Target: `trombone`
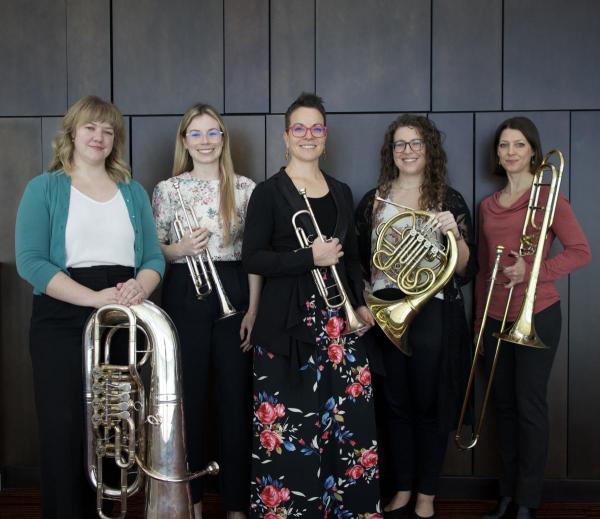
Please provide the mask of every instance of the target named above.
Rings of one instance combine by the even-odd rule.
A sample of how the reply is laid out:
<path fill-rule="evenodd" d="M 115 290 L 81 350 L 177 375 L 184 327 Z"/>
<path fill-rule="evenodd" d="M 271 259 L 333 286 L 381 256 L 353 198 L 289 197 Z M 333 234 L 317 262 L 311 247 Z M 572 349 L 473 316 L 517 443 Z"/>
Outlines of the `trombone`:
<path fill-rule="evenodd" d="M 367 326 L 357 315 L 351 305 L 338 273 L 337 269 L 335 265 L 330 265 L 329 271 L 334 282 L 330 285 L 327 285 L 324 279 L 320 268 L 315 268 L 311 270 L 314 282 L 320 295 L 323 299 L 327 307 L 331 309 L 343 308 L 346 315 L 346 322 L 342 334 L 345 335 L 355 333 L 367 327 Z M 309 248 L 312 243 L 303 227 L 296 221 L 300 216 L 305 214 L 309 216 L 313 225 L 316 234 L 316 238 L 325 242 L 326 240 L 321 231 L 307 196 L 305 189 L 300 189 L 298 192 L 303 198 L 307 208 L 296 212 L 292 217 L 292 223 L 299 243 L 302 248 Z"/>
<path fill-rule="evenodd" d="M 184 256 L 193 282 L 197 299 L 201 300 L 208 296 L 213 291 L 213 284 L 216 291 L 221 309 L 221 314 L 219 319 L 224 319 L 230 317 L 239 313 L 230 302 L 225 292 L 208 247 L 207 247 L 197 256 Z M 178 179 L 174 178 L 172 182 L 178 196 L 181 207 L 181 212 L 176 210 L 175 214 L 174 227 L 176 235 L 180 242 L 183 237 L 187 228 L 188 233 L 200 226 L 195 213 L 191 207 L 185 204 L 181 193 Z M 185 222 L 181 217 L 182 212 Z M 204 252 L 204 258 L 201 256 Z"/>
<path fill-rule="evenodd" d="M 542 162 L 534 174 L 526 216 L 521 234 L 519 252 L 520 256 L 535 255 L 530 276 L 521 307 L 517 317 L 510 329 L 505 327 L 513 291 L 513 286 L 509 291 L 499 332 L 493 334 L 497 339 L 496 347 L 479 419 L 469 442 L 462 441 L 461 431 L 473 386 L 474 376 L 488 313 L 489 306 L 496 281 L 500 260 L 505 249 L 501 244 L 497 246 L 496 257 L 491 277 L 480 328 L 476 340 L 476 347 L 454 441 L 460 450 L 472 449 L 478 442 L 499 356 L 502 341 L 513 343 L 518 345 L 542 349 L 547 348 L 537 335 L 534 324 L 534 306 L 537 286 L 543 255 L 543 251 L 548 230 L 553 223 L 559 192 L 559 188 L 564 168 L 564 158 L 560 150 L 554 149 L 544 155 Z M 543 187 L 548 187 L 548 195 L 545 207 L 540 204 L 540 195 Z M 541 224 L 535 223 L 538 210 L 542 212 L 543 216 Z M 544 173 L 550 172 L 550 182 L 544 183 Z M 558 167 L 550 161 L 553 155 L 557 157 Z"/>

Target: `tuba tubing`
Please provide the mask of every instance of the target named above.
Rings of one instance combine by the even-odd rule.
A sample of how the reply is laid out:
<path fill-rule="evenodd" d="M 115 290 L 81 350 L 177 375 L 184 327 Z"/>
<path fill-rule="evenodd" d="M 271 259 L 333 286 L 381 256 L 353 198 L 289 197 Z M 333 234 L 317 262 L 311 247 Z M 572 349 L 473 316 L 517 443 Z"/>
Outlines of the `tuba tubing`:
<path fill-rule="evenodd" d="M 97 510 L 100 518 L 107 518 L 101 507 L 104 499 L 121 501 L 120 518 L 125 518 L 127 499 L 145 485 L 146 503 L 145 519 L 161 519 L 165 517 L 176 519 L 192 519 L 193 512 L 188 480 L 203 474 L 219 472 L 216 464 L 201 473 L 189 474 L 187 468 L 179 351 L 177 333 L 173 324 L 164 311 L 150 301 L 146 301 L 141 304 L 130 307 L 119 305 L 106 305 L 92 314 L 84 329 L 84 398 L 86 421 L 86 458 L 88 480 L 97 492 Z M 109 410 L 110 396 L 104 404 L 98 401 L 97 373 L 109 372 L 118 373 L 119 390 L 129 394 L 133 400 L 128 401 L 127 410 L 121 409 L 113 423 L 119 441 L 112 445 L 106 445 L 110 440 L 110 431 L 105 435 L 100 434 L 103 423 L 97 418 L 99 405 Z M 101 329 L 107 327 L 129 328 L 128 357 L 128 365 L 113 365 L 109 359 L 110 345 L 101 346 Z M 138 372 L 137 354 L 143 353 L 138 350 L 136 334 L 139 329 L 147 337 L 148 352 L 142 357 L 150 360 L 150 380 L 147 398 L 145 389 Z M 102 479 L 102 460 L 112 459 L 121 467 L 121 488 L 109 487 Z M 134 472 L 136 477 L 129 477 L 132 481 L 128 486 L 128 474 Z M 112 328 L 106 335 L 112 339 Z M 124 458 L 123 449 L 128 454 Z"/>

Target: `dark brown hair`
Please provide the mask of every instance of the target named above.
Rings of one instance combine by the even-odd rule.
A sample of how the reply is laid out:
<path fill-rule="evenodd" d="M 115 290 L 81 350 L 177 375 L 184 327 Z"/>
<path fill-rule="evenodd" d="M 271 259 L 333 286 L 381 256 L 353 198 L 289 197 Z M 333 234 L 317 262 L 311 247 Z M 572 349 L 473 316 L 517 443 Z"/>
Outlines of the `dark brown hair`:
<path fill-rule="evenodd" d="M 496 131 L 491 152 L 491 156 L 490 160 L 492 165 L 492 170 L 495 175 L 506 177 L 506 172 L 499 162 L 497 152 L 501 134 L 506 129 L 511 129 L 520 131 L 528 142 L 534 153 L 532 159 L 530 171 L 535 171 L 541 163 L 542 159 L 542 148 L 538 130 L 534 123 L 528 117 L 519 116 L 510 118 L 502 122 L 498 127 Z"/>
<path fill-rule="evenodd" d="M 319 111 L 323 118 L 324 125 L 326 125 L 326 113 L 322 98 L 312 93 L 303 92 L 287 109 L 285 115 L 285 131 L 290 125 L 291 114 L 297 109 L 302 107 L 313 108 Z"/>
<path fill-rule="evenodd" d="M 426 162 L 424 179 L 421 189 L 419 202 L 420 208 L 426 210 L 430 209 L 441 210 L 447 188 L 447 157 L 442 145 L 442 138 L 441 133 L 432 121 L 423 116 L 414 114 L 403 114 L 390 124 L 385 134 L 380 156 L 380 175 L 378 181 L 379 194 L 384 198 L 388 195 L 392 182 L 399 176 L 399 171 L 394 161 L 393 142 L 394 134 L 399 127 L 410 127 L 416 129 L 425 143 Z"/>

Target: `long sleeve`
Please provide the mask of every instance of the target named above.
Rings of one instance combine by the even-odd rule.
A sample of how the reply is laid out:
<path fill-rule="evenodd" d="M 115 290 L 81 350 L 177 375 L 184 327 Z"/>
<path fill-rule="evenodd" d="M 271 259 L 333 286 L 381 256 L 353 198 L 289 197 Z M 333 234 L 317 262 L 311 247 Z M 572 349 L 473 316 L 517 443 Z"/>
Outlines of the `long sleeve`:
<path fill-rule="evenodd" d="M 447 197 L 447 201 L 449 209 L 453 214 L 462 237 L 469 248 L 469 257 L 463 276 L 455 274 L 455 279 L 459 285 L 464 285 L 470 282 L 475 276 L 478 270 L 478 266 L 476 244 L 470 211 L 460 192 L 450 188 Z"/>
<path fill-rule="evenodd" d="M 361 306 L 365 304 L 363 294 L 364 285 L 360 258 L 355 230 L 353 225 L 352 210 L 354 206 L 352 193 L 349 187 L 345 184 L 345 202 L 350 210 L 347 212 L 350 219 L 349 226 L 344 245 L 344 262 L 349 283 L 356 300 L 357 306 Z"/>
<path fill-rule="evenodd" d="M 546 259 L 542 261 L 539 277 L 539 282 L 555 281 L 584 266 L 591 261 L 591 252 L 589 244 L 579 224 L 568 201 L 564 197 L 559 196 L 553 224 L 551 230 L 563 247 L 562 251 L 551 258 L 546 256 L 551 244 L 545 245 Z M 529 279 L 531 271 L 531 263 L 526 263 L 526 279 Z"/>
<path fill-rule="evenodd" d="M 51 278 L 63 269 L 50 261 L 50 248 L 51 224 L 50 209 L 45 195 L 47 180 L 43 175 L 29 182 L 18 207 L 15 230 L 15 241 L 16 263 L 17 270 L 20 276 L 31 284 L 38 293 L 44 293 Z"/>
<path fill-rule="evenodd" d="M 310 248 L 303 249 L 299 248 L 294 250 L 274 250 L 272 243 L 278 217 L 283 218 L 284 214 L 277 214 L 273 193 L 268 190 L 264 183 L 258 185 L 252 193 L 248 205 L 242 250 L 242 260 L 244 267 L 247 272 L 268 277 L 295 276 L 307 273 L 314 267 L 312 252 Z M 289 228 L 289 233 L 293 233 L 291 221 L 285 223 Z"/>
<path fill-rule="evenodd" d="M 165 259 L 160 248 L 159 244 L 151 206 L 149 198 L 144 188 L 136 182 L 132 182 L 132 190 L 135 191 L 141 217 L 142 246 L 141 263 L 138 270 L 149 269 L 156 271 L 162 278 L 165 268 Z"/>
<path fill-rule="evenodd" d="M 370 264 L 371 266 L 371 251 L 372 219 L 373 203 L 376 190 L 374 189 L 364 195 L 357 207 L 355 213 L 355 225 L 357 237 L 357 241 L 363 279 L 370 283 L 371 279 Z"/>

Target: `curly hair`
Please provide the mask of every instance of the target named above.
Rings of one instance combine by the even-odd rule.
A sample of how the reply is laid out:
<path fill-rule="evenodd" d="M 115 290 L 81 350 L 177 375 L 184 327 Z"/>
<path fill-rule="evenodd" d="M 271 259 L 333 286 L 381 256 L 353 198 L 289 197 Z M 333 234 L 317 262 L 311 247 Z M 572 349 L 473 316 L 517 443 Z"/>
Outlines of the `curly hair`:
<path fill-rule="evenodd" d="M 447 157 L 442 145 L 442 135 L 433 122 L 424 116 L 413 114 L 403 114 L 390 124 L 385 134 L 380 154 L 380 173 L 378 183 L 379 195 L 385 198 L 389 193 L 392 183 L 399 176 L 399 171 L 394 161 L 393 140 L 396 130 L 401 127 L 410 127 L 416 129 L 425 143 L 426 162 L 424 180 L 420 190 L 419 207 L 425 210 L 433 209 L 441 210 L 448 186 L 447 181 Z"/>
<path fill-rule="evenodd" d="M 109 177 L 116 182 L 128 183 L 131 178 L 131 172 L 123 157 L 123 152 L 125 141 L 125 132 L 123 116 L 115 105 L 96 96 L 87 96 L 80 99 L 69 108 L 62 121 L 62 127 L 55 137 L 52 144 L 53 152 L 53 157 L 48 167 L 49 172 L 63 170 L 69 174 L 74 168 L 73 160 L 74 144 L 73 140 L 77 128 L 91 122 L 107 123 L 113 128 L 114 134 L 113 146 L 110 154 L 105 160 L 105 167 Z"/>
<path fill-rule="evenodd" d="M 541 164 L 543 159 L 541 142 L 538 130 L 534 123 L 529 118 L 522 116 L 517 116 L 505 120 L 499 125 L 494 136 L 493 146 L 490 150 L 490 158 L 491 168 L 494 174 L 502 177 L 506 177 L 506 171 L 499 162 L 497 153 L 499 143 L 502 132 L 506 129 L 511 129 L 520 131 L 532 148 L 533 154 L 530 171 L 536 171 Z"/>
<path fill-rule="evenodd" d="M 222 117 L 215 108 L 207 104 L 198 103 L 192 106 L 185 112 L 179 124 L 176 138 L 172 176 L 193 170 L 193 161 L 185 146 L 185 142 L 187 129 L 195 117 L 203 115 L 208 115 L 217 121 L 219 128 L 223 133 L 222 148 L 221 155 L 219 159 L 220 173 L 220 202 L 219 213 L 222 219 L 224 232 L 224 242 L 228 243 L 232 234 L 231 224 L 237 227 L 240 223 L 236 222 L 235 199 L 235 173 L 230 148 L 230 137 Z"/>

